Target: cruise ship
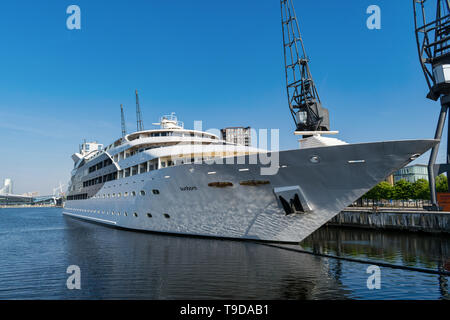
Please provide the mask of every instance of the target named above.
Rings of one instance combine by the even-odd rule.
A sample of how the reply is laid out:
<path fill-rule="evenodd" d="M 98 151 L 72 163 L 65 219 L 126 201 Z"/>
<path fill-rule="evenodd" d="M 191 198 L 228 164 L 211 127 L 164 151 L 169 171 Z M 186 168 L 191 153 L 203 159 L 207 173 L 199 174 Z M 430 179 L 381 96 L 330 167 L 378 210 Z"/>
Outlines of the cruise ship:
<path fill-rule="evenodd" d="M 67 216 L 119 228 L 182 235 L 297 243 L 309 235 L 392 173 L 415 159 L 436 144 L 437 140 L 417 140 L 348 144 L 338 139 L 314 135 L 302 140 L 298 149 L 275 152 L 226 142 L 217 135 L 203 131 L 186 129 L 175 115 L 161 117 L 157 129 L 140 131 L 125 135 L 106 147 L 96 142 L 84 142 L 72 157 L 74 164 L 63 213 Z"/>

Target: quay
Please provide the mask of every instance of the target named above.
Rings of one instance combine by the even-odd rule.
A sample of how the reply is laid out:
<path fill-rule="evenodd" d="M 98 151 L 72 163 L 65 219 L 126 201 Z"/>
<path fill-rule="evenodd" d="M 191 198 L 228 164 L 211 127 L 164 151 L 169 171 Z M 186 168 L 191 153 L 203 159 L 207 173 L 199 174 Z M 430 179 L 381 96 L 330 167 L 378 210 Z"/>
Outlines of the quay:
<path fill-rule="evenodd" d="M 375 209 L 367 208 L 356 208 L 352 207 L 344 210 L 327 223 L 327 226 L 343 227 L 362 228 L 384 230 L 406 231 L 431 233 L 450 234 L 450 212 L 429 211 L 408 209 L 386 208 L 379 208 Z"/>

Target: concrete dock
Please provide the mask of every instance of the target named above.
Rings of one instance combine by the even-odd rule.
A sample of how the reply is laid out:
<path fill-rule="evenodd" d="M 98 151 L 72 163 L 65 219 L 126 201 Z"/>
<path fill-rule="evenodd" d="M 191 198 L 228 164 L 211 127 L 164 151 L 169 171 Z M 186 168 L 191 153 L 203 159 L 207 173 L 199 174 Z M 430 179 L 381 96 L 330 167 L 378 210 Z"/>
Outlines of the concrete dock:
<path fill-rule="evenodd" d="M 347 208 L 327 223 L 328 226 L 335 226 L 361 228 L 388 230 L 397 230 L 419 232 L 433 233 L 450 234 L 450 212 L 433 212 L 421 210 L 388 209 L 386 208 L 375 210 L 371 208 Z"/>

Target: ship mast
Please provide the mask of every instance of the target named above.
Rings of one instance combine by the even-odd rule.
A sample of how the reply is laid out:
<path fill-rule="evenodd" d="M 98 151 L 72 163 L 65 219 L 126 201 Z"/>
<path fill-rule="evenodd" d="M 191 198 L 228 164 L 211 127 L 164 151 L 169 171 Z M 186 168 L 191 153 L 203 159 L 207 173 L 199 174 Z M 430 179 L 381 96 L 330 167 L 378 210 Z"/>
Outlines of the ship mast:
<path fill-rule="evenodd" d="M 121 125 L 122 133 L 122 137 L 123 139 L 126 135 L 126 127 L 124 115 L 123 105 L 122 104 L 120 105 L 121 109 Z"/>
<path fill-rule="evenodd" d="M 136 113 L 137 127 L 137 131 L 143 131 L 144 129 L 144 127 L 142 119 L 141 111 L 139 101 L 138 92 L 139 91 L 135 90 L 136 100 Z"/>
<path fill-rule="evenodd" d="M 281 0 L 282 27 L 286 82 L 287 93 L 289 106 L 296 128 L 296 134 L 302 134 L 306 136 L 319 132 L 325 133 L 330 130 L 328 110 L 322 107 L 319 95 L 310 72 L 309 62 L 300 32 L 298 23 L 293 5 L 292 0 Z"/>

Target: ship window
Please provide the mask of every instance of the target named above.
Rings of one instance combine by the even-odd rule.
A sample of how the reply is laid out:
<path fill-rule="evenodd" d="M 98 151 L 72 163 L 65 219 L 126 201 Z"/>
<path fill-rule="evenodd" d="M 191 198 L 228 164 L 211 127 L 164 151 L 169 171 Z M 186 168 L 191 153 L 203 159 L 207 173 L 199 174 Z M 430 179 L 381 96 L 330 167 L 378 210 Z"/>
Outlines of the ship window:
<path fill-rule="evenodd" d="M 127 197 L 128 196 L 128 192 L 125 192 L 124 195 L 124 197 Z"/>
<path fill-rule="evenodd" d="M 121 193 L 119 193 L 118 192 L 117 197 L 121 197 Z"/>
<path fill-rule="evenodd" d="M 153 194 L 159 194 L 160 193 L 158 189 L 154 189 L 152 190 Z"/>
<path fill-rule="evenodd" d="M 147 172 L 147 163 L 144 163 L 140 165 L 140 171 L 139 171 L 141 174 Z"/>
<path fill-rule="evenodd" d="M 137 174 L 138 172 L 138 166 L 136 165 L 137 166 L 133 166 L 132 169 L 132 173 L 131 173 L 133 176 Z"/>
<path fill-rule="evenodd" d="M 136 212 L 132 215 L 134 215 L 134 217 L 138 217 L 138 214 Z"/>
<path fill-rule="evenodd" d="M 140 193 L 141 196 L 145 196 L 145 194 L 146 194 L 144 190 L 141 190 Z"/>
<path fill-rule="evenodd" d="M 129 177 L 130 175 L 130 168 L 126 168 L 125 171 L 125 177 Z"/>
<path fill-rule="evenodd" d="M 131 194 L 132 196 L 136 196 L 136 192 L 134 191 L 132 191 Z"/>
<path fill-rule="evenodd" d="M 170 215 L 166 213 L 164 215 L 165 218 L 169 219 L 170 217 Z"/>
<path fill-rule="evenodd" d="M 147 213 L 148 218 L 152 218 L 152 214 L 151 213 Z"/>
<path fill-rule="evenodd" d="M 114 194 L 113 192 L 112 197 L 115 197 L 115 193 Z"/>
<path fill-rule="evenodd" d="M 166 167 L 166 162 L 164 161 L 161 162 L 161 167 L 164 168 Z"/>
<path fill-rule="evenodd" d="M 127 212 L 124 212 L 124 216 L 127 216 Z"/>

